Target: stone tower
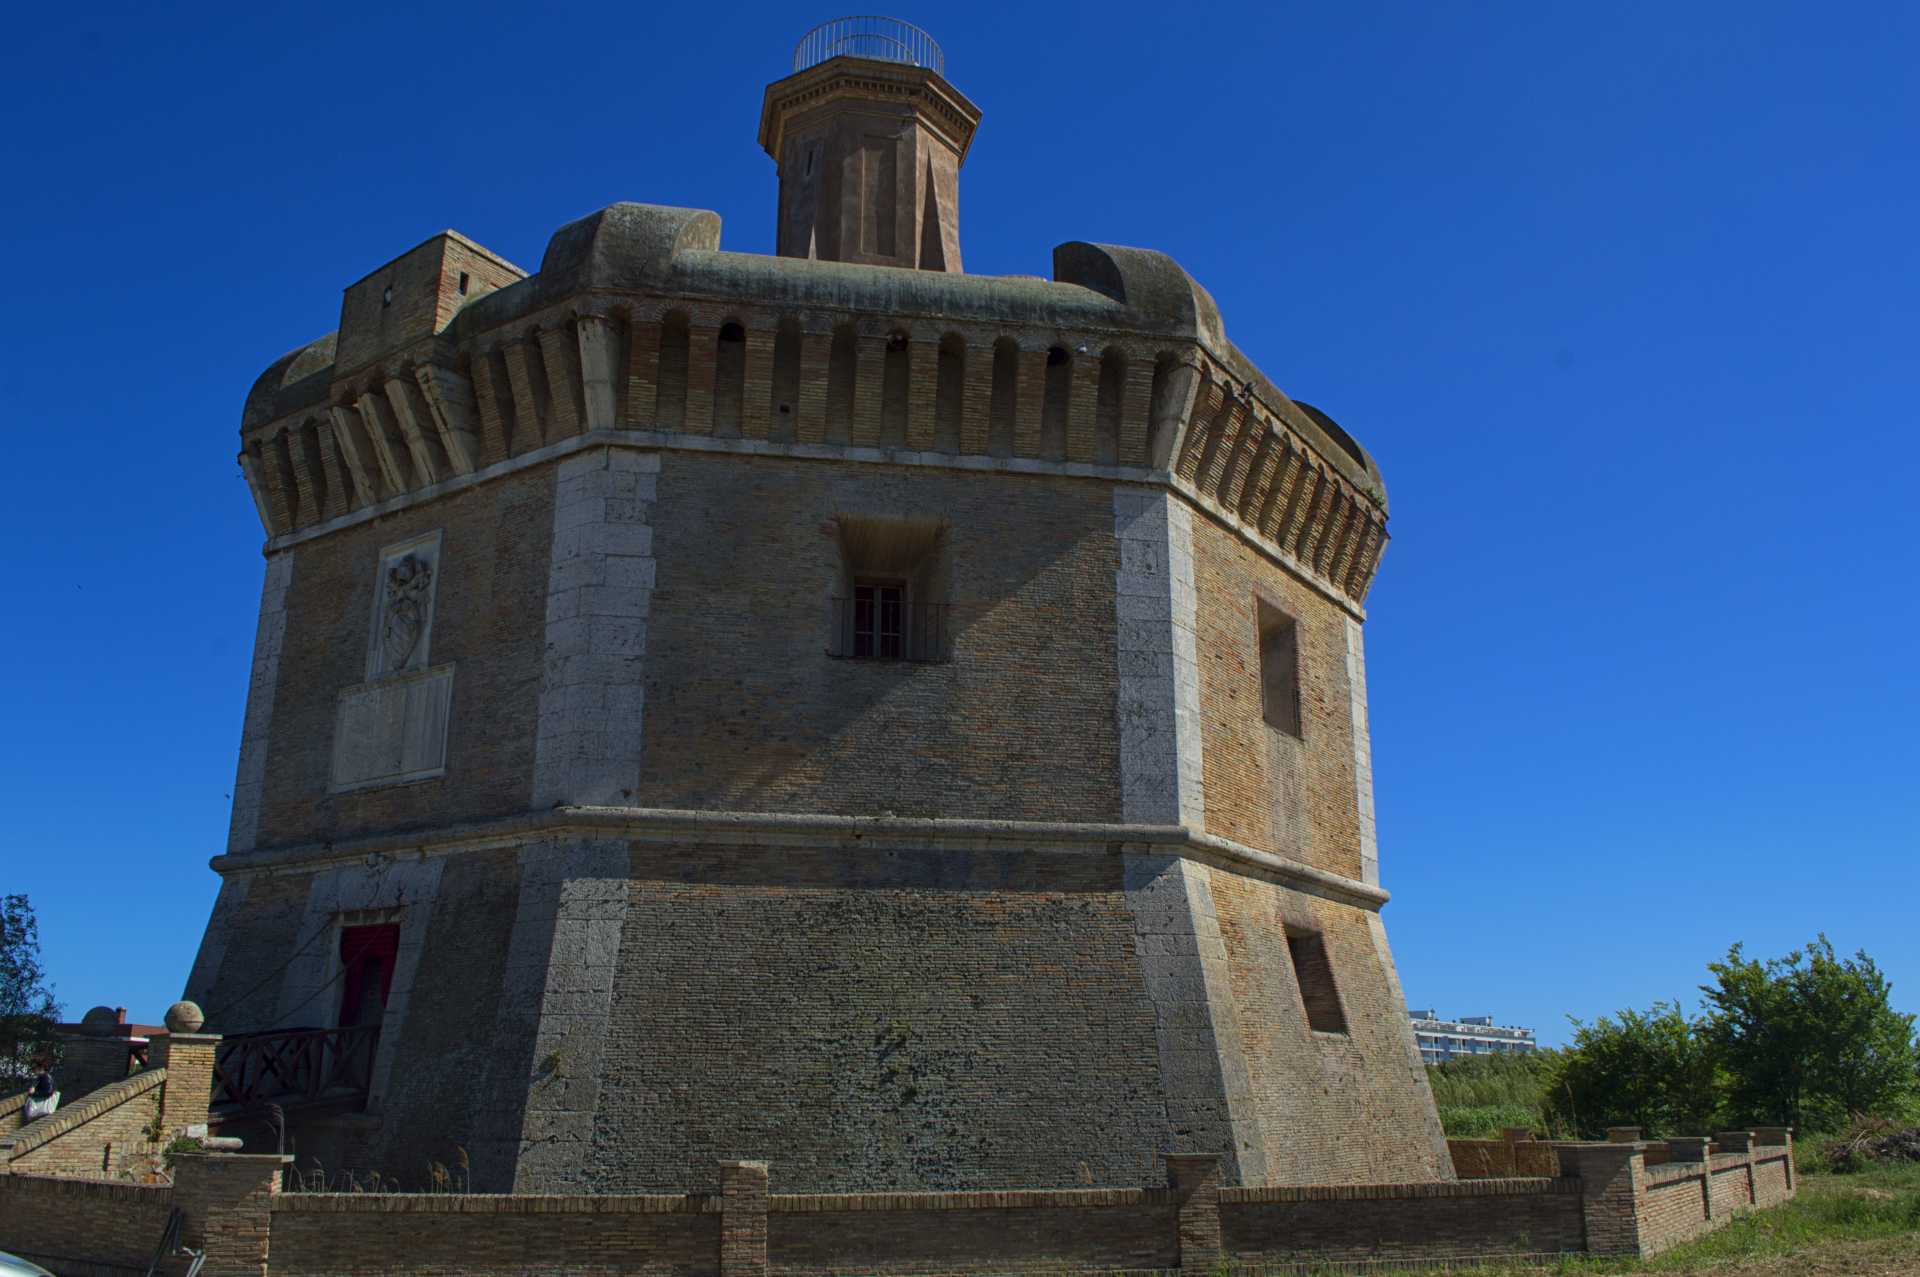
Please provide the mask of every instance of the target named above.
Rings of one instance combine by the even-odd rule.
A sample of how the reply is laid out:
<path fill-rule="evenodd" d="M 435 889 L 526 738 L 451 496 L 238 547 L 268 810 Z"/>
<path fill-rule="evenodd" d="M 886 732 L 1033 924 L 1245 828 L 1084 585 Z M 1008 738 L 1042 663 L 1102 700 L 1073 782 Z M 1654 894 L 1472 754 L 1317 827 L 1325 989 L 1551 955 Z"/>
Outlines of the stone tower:
<path fill-rule="evenodd" d="M 1407 1182 L 1451 1175 L 1380 919 L 1362 648 L 1363 602 L 1386 539 L 1385 491 L 1371 457 L 1329 417 L 1282 394 L 1230 341 L 1209 293 L 1159 252 L 1075 242 L 1055 248 L 1052 280 L 961 274 L 953 181 L 977 115 L 908 33 L 897 47 L 838 35 L 804 43 L 795 73 L 768 89 L 761 137 L 782 168 L 780 255 L 725 252 L 714 213 L 620 203 L 559 228 L 531 275 L 449 230 L 348 287 L 335 331 L 274 362 L 246 397 L 239 454 L 266 530 L 266 574 L 222 887 L 187 989 L 225 1035 L 351 1024 L 376 1039 L 364 1112 L 294 1115 L 301 1149 L 405 1177 L 465 1150 L 483 1189 L 625 1191 L 701 1185 L 718 1157 L 767 1158 L 780 1191 L 1161 1184 L 1165 1152 L 1221 1153 L 1233 1184 Z"/>

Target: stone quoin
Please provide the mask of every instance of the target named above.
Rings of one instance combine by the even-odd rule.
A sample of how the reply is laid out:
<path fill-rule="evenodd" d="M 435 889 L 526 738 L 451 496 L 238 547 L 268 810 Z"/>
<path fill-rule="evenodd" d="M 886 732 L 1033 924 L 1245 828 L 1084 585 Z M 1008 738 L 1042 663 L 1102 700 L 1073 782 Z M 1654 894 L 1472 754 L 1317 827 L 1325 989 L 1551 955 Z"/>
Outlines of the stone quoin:
<path fill-rule="evenodd" d="M 412 1182 L 462 1161 L 479 1191 L 809 1193 L 1164 1187 L 1169 1158 L 1219 1157 L 1207 1190 L 1451 1181 L 1453 1173 L 1382 926 L 1362 637 L 1363 603 L 1386 541 L 1385 487 L 1370 455 L 1325 413 L 1286 397 L 1232 343 L 1210 294 L 1163 253 L 1076 241 L 1054 248 L 1051 279 L 963 273 L 958 184 L 981 114 L 932 61 L 824 46 L 766 91 L 759 137 L 780 174 L 776 256 L 725 252 L 715 213 L 623 202 L 560 227 L 533 274 L 446 230 L 345 288 L 338 329 L 275 361 L 245 398 L 239 459 L 267 534 L 265 575 L 222 885 L 185 993 L 224 1039 L 301 1027 L 378 1026 L 363 1108 L 287 1110 L 297 1155 Z"/>

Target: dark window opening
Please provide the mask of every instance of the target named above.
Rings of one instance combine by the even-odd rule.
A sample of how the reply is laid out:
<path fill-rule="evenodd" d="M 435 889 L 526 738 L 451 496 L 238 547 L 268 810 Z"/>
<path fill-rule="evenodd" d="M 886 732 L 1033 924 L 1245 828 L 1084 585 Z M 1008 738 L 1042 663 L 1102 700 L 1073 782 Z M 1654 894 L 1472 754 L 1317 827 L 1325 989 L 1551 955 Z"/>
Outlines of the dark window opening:
<path fill-rule="evenodd" d="M 830 603 L 829 655 L 849 659 L 938 663 L 949 660 L 947 536 L 944 522 L 936 520 L 875 518 L 841 515 L 835 521 L 843 561 Z"/>
<path fill-rule="evenodd" d="M 1056 345 L 1048 350 L 1044 377 L 1040 456 L 1050 460 L 1065 460 L 1068 448 L 1068 418 L 1072 387 L 1072 368 L 1069 355 L 1065 348 Z"/>
<path fill-rule="evenodd" d="M 1286 939 L 1309 1028 L 1316 1032 L 1344 1034 L 1348 1031 L 1323 936 L 1317 932 L 1288 928 Z"/>
<path fill-rule="evenodd" d="M 737 437 L 741 434 L 745 388 L 745 331 L 739 322 L 730 320 L 723 324 L 717 334 L 714 374 L 713 407 L 713 434 L 723 437 Z"/>
<path fill-rule="evenodd" d="M 470 278 L 468 272 L 460 272 L 458 278 L 457 289 L 459 295 L 464 296 L 468 293 Z"/>
<path fill-rule="evenodd" d="M 344 927 L 341 934 L 342 993 L 338 1021 L 340 1027 L 380 1024 L 388 1000 L 399 939 L 399 923 Z"/>
<path fill-rule="evenodd" d="M 1257 603 L 1260 677 L 1263 718 L 1269 727 L 1295 737 L 1302 737 L 1297 623 L 1294 619 L 1260 599 Z"/>
<path fill-rule="evenodd" d="M 897 583 L 882 584 L 870 583 L 856 586 L 854 591 L 852 625 L 852 655 L 856 658 L 881 659 L 900 659 L 903 653 L 904 587 Z"/>
<path fill-rule="evenodd" d="M 384 287 L 382 298 L 383 308 L 390 307 L 393 299 L 393 289 L 391 285 Z"/>

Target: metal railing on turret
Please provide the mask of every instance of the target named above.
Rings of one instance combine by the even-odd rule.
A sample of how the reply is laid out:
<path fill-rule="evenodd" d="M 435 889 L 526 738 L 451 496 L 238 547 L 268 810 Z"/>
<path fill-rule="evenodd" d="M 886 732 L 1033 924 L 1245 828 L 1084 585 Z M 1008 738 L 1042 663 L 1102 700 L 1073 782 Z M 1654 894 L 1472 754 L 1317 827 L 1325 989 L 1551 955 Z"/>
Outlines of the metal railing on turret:
<path fill-rule="evenodd" d="M 944 76 L 944 55 L 939 45 L 928 33 L 913 25 L 890 17 L 867 15 L 833 19 L 810 30 L 796 45 L 792 70 L 798 72 L 838 56 L 851 56 L 900 63 L 927 68 Z"/>

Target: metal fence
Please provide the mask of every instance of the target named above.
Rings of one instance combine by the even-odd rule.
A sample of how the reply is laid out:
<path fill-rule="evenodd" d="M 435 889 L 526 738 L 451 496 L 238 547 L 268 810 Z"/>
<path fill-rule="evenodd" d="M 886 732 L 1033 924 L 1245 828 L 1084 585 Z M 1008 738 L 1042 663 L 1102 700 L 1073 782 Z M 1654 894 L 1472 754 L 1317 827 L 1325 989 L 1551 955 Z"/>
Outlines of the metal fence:
<path fill-rule="evenodd" d="M 944 55 L 939 45 L 928 33 L 913 25 L 890 17 L 868 15 L 837 18 L 821 24 L 802 37 L 795 49 L 793 69 L 798 72 L 837 56 L 851 56 L 900 63 L 927 68 L 944 76 Z"/>

